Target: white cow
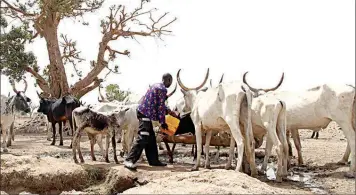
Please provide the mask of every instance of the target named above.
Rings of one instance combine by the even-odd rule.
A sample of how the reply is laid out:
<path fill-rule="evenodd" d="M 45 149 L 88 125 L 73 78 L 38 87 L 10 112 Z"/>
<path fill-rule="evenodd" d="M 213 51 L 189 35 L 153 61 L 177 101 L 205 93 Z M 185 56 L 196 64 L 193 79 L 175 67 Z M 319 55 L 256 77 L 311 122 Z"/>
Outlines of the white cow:
<path fill-rule="evenodd" d="M 185 106 L 187 109 L 192 111 L 190 115 L 195 126 L 195 131 L 197 146 L 197 157 L 196 164 L 193 166 L 192 171 L 197 170 L 200 164 L 202 141 L 202 131 L 206 131 L 206 142 L 205 146 L 206 158 L 205 166 L 209 165 L 209 148 L 212 131 L 221 131 L 230 130 L 234 140 L 230 142 L 230 156 L 226 168 L 231 168 L 231 160 L 234 152 L 235 140 L 237 144 L 238 156 L 236 171 L 241 171 L 242 159 L 244 152 L 244 147 L 246 144 L 246 155 L 251 166 L 251 176 L 257 176 L 257 171 L 255 163 L 254 142 L 250 114 L 251 114 L 250 109 L 247 115 L 250 117 L 245 119 L 247 124 L 245 131 L 245 139 L 242 134 L 239 126 L 240 116 L 240 109 L 243 98 L 247 96 L 248 105 L 250 106 L 252 95 L 247 86 L 245 86 L 241 83 L 237 82 L 225 83 L 221 84 L 217 87 L 206 91 L 197 91 L 205 85 L 209 75 L 209 69 L 208 69 L 204 82 L 199 86 L 195 88 L 188 88 L 181 82 L 179 74 L 181 70 L 178 71 L 177 76 L 177 80 L 181 88 L 182 93 L 184 94 Z"/>
<path fill-rule="evenodd" d="M 173 107 L 173 111 L 180 113 L 178 115 L 182 116 L 192 111 L 190 110 L 186 110 L 185 111 L 186 107 L 184 107 L 184 97 L 180 97 L 175 103 Z M 227 133 L 229 132 L 217 132 L 217 134 L 219 137 L 224 136 L 231 136 Z M 220 146 L 217 146 L 217 152 L 215 157 L 215 161 L 218 161 L 219 159 Z M 203 90 L 204 91 L 208 90 L 212 88 L 213 88 L 212 83 L 212 79 L 210 79 L 210 86 Z M 222 83 L 224 76 L 224 74 L 223 73 L 220 79 L 219 84 Z M 196 145 L 192 145 L 192 153 L 194 153 L 194 147 Z M 233 139 L 232 136 L 231 139 Z"/>
<path fill-rule="evenodd" d="M 348 85 L 328 84 L 324 84 L 307 90 L 295 91 L 294 92 L 288 91 L 282 91 L 276 92 L 272 90 L 258 89 L 249 86 L 252 91 L 256 93 L 260 93 L 262 92 L 273 96 L 286 102 L 287 106 L 287 133 L 291 132 L 298 152 L 298 163 L 303 165 L 303 161 L 301 151 L 301 147 L 298 129 L 305 129 L 318 130 L 321 128 L 326 128 L 331 121 L 335 121 L 342 129 L 347 140 L 348 144 L 344 156 L 338 163 L 346 163 L 351 151 L 351 163 L 350 170 L 344 175 L 347 177 L 353 177 L 356 171 L 355 160 L 355 133 L 356 125 L 355 112 L 356 114 L 355 105 L 355 87 Z M 287 139 L 290 147 L 289 139 Z M 246 81 L 244 82 L 248 85 Z"/>
<path fill-rule="evenodd" d="M 267 134 L 267 138 L 265 151 L 265 155 L 262 167 L 262 171 L 266 171 L 269 156 L 270 156 L 273 144 L 274 146 L 275 144 L 278 158 L 278 164 L 276 181 L 281 182 L 283 178 L 288 175 L 287 169 L 288 165 L 288 145 L 286 133 L 286 109 L 288 105 L 283 101 L 278 99 L 270 94 L 262 94 L 252 91 L 253 97 L 251 108 L 252 112 L 252 126 L 254 137 L 257 137 L 257 141 L 258 145 L 262 144 L 263 136 Z M 241 111 L 241 116 L 245 115 L 248 111 L 247 109 L 246 102 L 244 102 Z M 283 74 L 278 85 L 273 89 L 277 89 L 282 83 L 284 78 L 284 74 Z M 249 72 L 245 72 L 243 80 L 245 84 L 245 75 Z"/>
<path fill-rule="evenodd" d="M 25 93 L 27 89 L 27 84 L 26 80 L 24 80 L 25 84 L 25 88 L 24 91 L 20 91 L 16 90 L 15 85 L 16 84 L 12 81 L 11 83 L 13 90 L 16 94 L 16 95 L 10 97 L 5 104 L 5 108 L 1 114 L 1 122 L 0 124 L 2 132 L 3 144 L 3 151 L 6 152 L 8 151 L 6 147 L 11 146 L 11 140 L 14 141 L 15 132 L 14 131 L 14 125 L 16 116 L 19 116 L 21 112 L 29 113 L 31 110 L 29 105 L 28 102 L 31 102 L 31 99 L 26 96 Z"/>

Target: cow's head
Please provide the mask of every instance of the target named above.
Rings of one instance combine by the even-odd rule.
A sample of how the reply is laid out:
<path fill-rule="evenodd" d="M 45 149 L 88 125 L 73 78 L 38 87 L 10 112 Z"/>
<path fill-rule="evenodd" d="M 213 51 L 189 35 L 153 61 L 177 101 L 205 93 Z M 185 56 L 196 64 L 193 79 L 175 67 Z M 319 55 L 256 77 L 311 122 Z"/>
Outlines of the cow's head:
<path fill-rule="evenodd" d="M 248 84 L 246 80 L 246 76 L 248 72 L 248 71 L 244 73 L 243 78 L 243 83 L 247 85 L 250 89 L 253 95 L 253 97 L 257 97 L 266 93 L 270 91 L 274 91 L 278 89 L 281 85 L 283 83 L 284 77 L 284 73 L 283 73 L 281 78 L 279 82 L 276 86 L 272 88 L 266 89 L 259 88 L 259 89 L 252 87 Z"/>
<path fill-rule="evenodd" d="M 131 108 L 125 107 L 120 107 L 120 108 L 113 110 L 111 114 L 109 115 L 109 119 L 110 123 L 109 128 L 114 128 L 111 130 L 120 130 L 119 133 L 120 135 L 121 133 L 121 129 L 120 127 L 126 122 L 126 118 L 125 116 L 126 112 Z"/>
<path fill-rule="evenodd" d="M 39 103 L 39 107 L 37 111 L 37 112 L 42 113 L 46 115 L 49 113 L 51 106 L 55 101 L 56 100 L 52 100 L 44 98 L 36 91 L 37 94 L 40 99 Z"/>
<path fill-rule="evenodd" d="M 17 94 L 9 99 L 9 103 L 14 106 L 16 110 L 26 112 L 24 113 L 28 113 L 32 110 L 31 109 L 29 105 L 29 102 L 31 102 L 31 99 L 26 96 L 25 93 L 27 90 L 27 83 L 25 79 L 23 79 L 25 84 L 25 87 L 23 91 L 20 91 L 16 89 L 14 81 L 10 81 L 11 87 L 12 85 L 13 91 Z"/>
<path fill-rule="evenodd" d="M 180 77 L 180 73 L 181 69 L 178 70 L 177 75 L 177 81 L 179 85 L 181 88 L 181 92 L 183 93 L 184 101 L 184 110 L 188 110 L 191 111 L 197 95 L 200 91 L 204 91 L 204 92 L 209 88 L 205 87 L 203 88 L 207 81 L 209 76 L 209 69 L 208 67 L 207 72 L 204 81 L 197 87 L 193 88 L 189 88 L 184 85 L 181 81 Z"/>
<path fill-rule="evenodd" d="M 219 84 L 221 84 L 223 80 L 224 76 L 224 73 L 223 73 L 220 79 Z M 210 79 L 210 88 L 213 88 L 212 81 L 212 79 Z"/>

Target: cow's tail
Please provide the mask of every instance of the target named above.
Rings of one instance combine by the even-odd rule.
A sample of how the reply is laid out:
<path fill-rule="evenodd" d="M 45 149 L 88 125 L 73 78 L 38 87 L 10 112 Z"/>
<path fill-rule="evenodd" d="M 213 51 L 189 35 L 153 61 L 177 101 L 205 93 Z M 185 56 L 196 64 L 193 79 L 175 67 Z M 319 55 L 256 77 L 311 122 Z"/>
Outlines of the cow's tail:
<path fill-rule="evenodd" d="M 246 143 L 251 146 L 251 147 L 252 152 L 254 152 L 256 142 L 252 131 L 252 116 L 251 112 L 252 100 L 252 93 L 250 89 L 247 85 L 243 84 L 241 87 L 244 92 L 245 92 L 247 109 L 247 121 L 246 119 L 247 124 L 244 125 L 246 125 L 245 130 Z M 240 109 L 242 109 L 241 106 Z M 255 155 L 254 154 L 254 153 L 251 154 Z M 241 105 L 242 107 L 242 104 Z"/>

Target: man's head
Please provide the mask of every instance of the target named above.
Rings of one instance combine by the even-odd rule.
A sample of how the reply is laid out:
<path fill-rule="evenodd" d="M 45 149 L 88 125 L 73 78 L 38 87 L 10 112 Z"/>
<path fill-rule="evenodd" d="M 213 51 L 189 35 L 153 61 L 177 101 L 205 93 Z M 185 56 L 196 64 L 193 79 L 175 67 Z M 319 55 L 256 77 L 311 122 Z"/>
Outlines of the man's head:
<path fill-rule="evenodd" d="M 167 73 L 165 73 L 162 77 L 162 81 L 166 88 L 169 88 L 171 86 L 172 82 L 173 79 L 171 74 Z"/>

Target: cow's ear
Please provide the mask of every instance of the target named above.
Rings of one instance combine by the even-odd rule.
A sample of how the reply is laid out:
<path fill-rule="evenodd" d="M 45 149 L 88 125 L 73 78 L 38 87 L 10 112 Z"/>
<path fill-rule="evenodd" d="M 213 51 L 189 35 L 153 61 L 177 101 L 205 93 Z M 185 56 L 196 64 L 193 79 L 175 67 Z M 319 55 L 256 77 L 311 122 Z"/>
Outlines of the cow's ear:
<path fill-rule="evenodd" d="M 205 87 L 202 89 L 199 90 L 205 92 L 206 92 L 208 88 L 209 87 Z"/>

